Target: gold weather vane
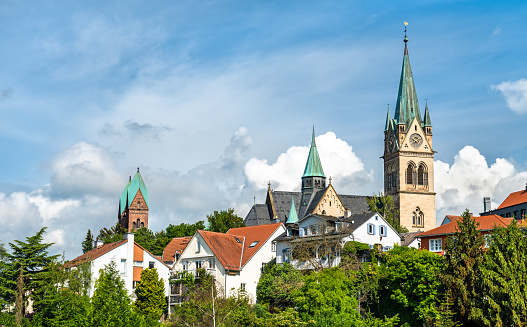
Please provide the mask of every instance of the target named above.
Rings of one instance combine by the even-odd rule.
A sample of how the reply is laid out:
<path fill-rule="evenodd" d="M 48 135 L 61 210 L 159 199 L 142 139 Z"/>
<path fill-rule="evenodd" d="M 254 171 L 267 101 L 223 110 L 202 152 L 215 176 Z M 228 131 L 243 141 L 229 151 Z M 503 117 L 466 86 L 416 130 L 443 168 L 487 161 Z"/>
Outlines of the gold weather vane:
<path fill-rule="evenodd" d="M 408 22 L 404 21 L 405 28 L 404 32 L 405 32 L 404 42 L 406 43 L 408 41 L 406 33 L 407 31 Z"/>

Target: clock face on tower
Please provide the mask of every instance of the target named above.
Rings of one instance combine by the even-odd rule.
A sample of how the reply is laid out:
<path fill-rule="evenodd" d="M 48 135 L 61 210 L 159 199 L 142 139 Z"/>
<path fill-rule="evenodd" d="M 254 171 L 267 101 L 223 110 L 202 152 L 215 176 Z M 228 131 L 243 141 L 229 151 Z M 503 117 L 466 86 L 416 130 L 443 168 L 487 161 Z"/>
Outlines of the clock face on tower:
<path fill-rule="evenodd" d="M 410 143 L 414 148 L 418 148 L 423 142 L 423 140 L 421 136 L 419 134 L 415 133 L 410 136 Z"/>

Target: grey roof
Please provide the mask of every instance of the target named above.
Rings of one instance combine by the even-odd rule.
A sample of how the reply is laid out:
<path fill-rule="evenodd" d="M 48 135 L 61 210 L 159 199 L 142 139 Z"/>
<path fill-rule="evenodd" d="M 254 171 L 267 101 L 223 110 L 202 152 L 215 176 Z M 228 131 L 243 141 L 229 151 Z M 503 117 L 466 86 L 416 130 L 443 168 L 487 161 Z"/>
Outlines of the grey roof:
<path fill-rule="evenodd" d="M 252 226 L 268 224 L 272 223 L 270 215 L 268 206 L 265 204 L 254 204 L 253 206 L 247 215 L 245 219 L 245 225 L 248 226 Z"/>
<path fill-rule="evenodd" d="M 279 221 L 285 223 L 287 219 L 291 206 L 291 201 L 294 197 L 295 207 L 300 210 L 302 192 L 275 191 L 271 191 L 276 214 Z M 245 219 L 246 226 L 250 226 L 274 223 L 276 222 L 272 216 L 270 208 L 265 204 L 254 204 Z M 367 202 L 367 196 L 351 195 L 338 195 L 343 203 L 344 207 L 349 208 L 352 215 L 357 214 L 362 214 L 370 211 Z M 306 213 L 311 214 L 323 195 L 326 189 L 322 189 L 312 196 Z M 304 216 L 299 213 L 299 220 Z"/>
<path fill-rule="evenodd" d="M 352 214 L 351 216 L 343 218 L 340 218 L 339 221 L 344 222 L 349 224 L 348 226 L 351 232 L 355 230 L 363 224 L 374 215 L 377 213 L 367 212 L 369 213 L 356 214 Z"/>
<path fill-rule="evenodd" d="M 414 232 L 402 233 L 401 236 L 402 240 L 401 241 L 401 246 L 409 246 L 415 239 L 417 234 L 421 233 L 423 231 L 416 231 L 418 232 Z"/>

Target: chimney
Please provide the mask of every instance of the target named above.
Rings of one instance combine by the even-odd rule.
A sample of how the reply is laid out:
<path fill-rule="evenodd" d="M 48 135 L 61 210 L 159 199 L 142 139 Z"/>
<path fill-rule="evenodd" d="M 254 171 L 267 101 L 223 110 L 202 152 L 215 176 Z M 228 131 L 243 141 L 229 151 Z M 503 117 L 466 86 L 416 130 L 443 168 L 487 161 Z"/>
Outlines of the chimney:
<path fill-rule="evenodd" d="M 470 213 L 469 211 L 469 216 L 472 217 L 473 217 L 473 213 Z"/>
<path fill-rule="evenodd" d="M 124 233 L 123 235 L 123 239 L 127 239 L 129 242 L 133 244 L 134 242 L 134 233 Z"/>
<path fill-rule="evenodd" d="M 93 246 L 94 248 L 98 248 L 98 247 L 103 245 L 105 243 L 101 240 L 98 239 L 98 238 L 94 241 Z"/>
<path fill-rule="evenodd" d="M 487 212 L 491 210 L 491 198 L 489 197 L 484 197 L 483 200 L 484 206 L 484 210 L 482 211 Z"/>
<path fill-rule="evenodd" d="M 526 189 L 525 189 L 527 192 L 527 182 L 526 185 Z"/>

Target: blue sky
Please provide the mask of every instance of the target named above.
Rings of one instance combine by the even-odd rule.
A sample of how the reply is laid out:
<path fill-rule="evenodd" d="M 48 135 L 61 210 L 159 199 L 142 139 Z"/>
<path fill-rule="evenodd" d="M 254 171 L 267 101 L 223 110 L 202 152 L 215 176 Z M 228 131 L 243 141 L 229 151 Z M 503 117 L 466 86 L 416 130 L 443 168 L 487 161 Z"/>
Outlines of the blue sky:
<path fill-rule="evenodd" d="M 69 257 L 80 253 L 80 243 L 88 228 L 96 231 L 116 223 L 119 196 L 129 174 L 139 163 L 150 194 L 150 227 L 158 231 L 169 223 L 194 222 L 214 210 L 234 207 L 243 217 L 254 200 L 263 202 L 267 181 L 271 180 L 275 189 L 298 189 L 313 123 L 326 174 L 332 175 L 338 193 L 369 195 L 382 189 L 383 129 L 388 105 L 394 109 L 403 54 L 403 21 L 408 21 L 409 53 L 421 110 L 427 98 L 434 130 L 438 216 L 458 213 L 466 207 L 477 213 L 482 210 L 482 196 L 492 196 L 495 206 L 509 193 L 525 186 L 527 151 L 522 139 L 527 109 L 526 3 L 510 1 L 411 1 L 395 2 L 373 1 L 159 1 L 21 2 L 7 1 L 0 4 L 0 35 L 2 42 L 0 74 L 0 156 L 0 219 L 6 227 L 0 238 L 3 243 L 24 237 L 44 226 L 48 226 L 48 239 Z"/>

